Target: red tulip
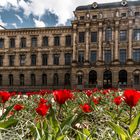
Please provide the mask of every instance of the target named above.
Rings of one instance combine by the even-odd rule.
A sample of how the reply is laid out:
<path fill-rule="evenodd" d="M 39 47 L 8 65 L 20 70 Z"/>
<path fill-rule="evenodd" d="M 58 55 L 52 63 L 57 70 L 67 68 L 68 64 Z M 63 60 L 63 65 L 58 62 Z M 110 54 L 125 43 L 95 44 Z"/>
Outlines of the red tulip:
<path fill-rule="evenodd" d="M 95 105 L 99 104 L 99 98 L 97 98 L 93 97 L 92 101 L 93 101 Z"/>
<path fill-rule="evenodd" d="M 63 104 L 68 100 L 73 98 L 73 95 L 70 90 L 55 90 L 53 93 L 55 101 L 60 104 Z"/>
<path fill-rule="evenodd" d="M 0 95 L 2 103 L 4 103 L 9 100 L 10 96 L 10 93 L 6 91 L 0 91 Z"/>
<path fill-rule="evenodd" d="M 36 111 L 39 115 L 44 116 L 46 115 L 50 107 L 50 105 L 43 104 L 39 104 L 39 105 L 36 109 Z"/>
<path fill-rule="evenodd" d="M 83 112 L 87 113 L 91 112 L 91 108 L 89 104 L 85 103 L 84 105 L 80 105 L 80 109 L 81 108 Z"/>
<path fill-rule="evenodd" d="M 40 100 L 39 104 L 46 104 L 47 102 L 47 100 L 43 98 L 40 98 Z"/>
<path fill-rule="evenodd" d="M 122 97 L 120 96 L 116 96 L 118 97 L 115 97 L 113 101 L 117 106 L 121 104 L 122 100 Z"/>
<path fill-rule="evenodd" d="M 124 100 L 131 108 L 135 106 L 136 106 L 136 105 L 140 99 L 140 93 L 139 93 L 135 90 L 131 90 L 133 89 L 129 90 L 125 90 L 123 96 L 124 96 Z"/>
<path fill-rule="evenodd" d="M 89 97 L 92 95 L 92 91 L 90 90 L 85 90 L 85 94 Z"/>
<path fill-rule="evenodd" d="M 20 104 L 16 104 L 14 107 L 14 110 L 19 111 L 23 109 L 24 107 L 24 106 Z"/>

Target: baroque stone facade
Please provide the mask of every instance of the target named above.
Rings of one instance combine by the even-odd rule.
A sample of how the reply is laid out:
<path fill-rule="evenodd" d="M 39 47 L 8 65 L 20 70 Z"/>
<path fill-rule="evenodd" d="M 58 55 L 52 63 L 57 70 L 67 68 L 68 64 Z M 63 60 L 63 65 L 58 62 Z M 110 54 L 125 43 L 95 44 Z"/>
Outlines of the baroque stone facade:
<path fill-rule="evenodd" d="M 74 12 L 75 17 L 72 22 L 72 26 L 38 28 L 16 29 L 8 29 L 0 30 L 0 87 L 4 89 L 14 90 L 15 89 L 24 90 L 48 88 L 83 88 L 102 87 L 106 88 L 111 87 L 119 87 L 117 86 L 140 88 L 140 1 L 126 1 L 124 0 L 121 2 L 102 4 L 93 3 L 93 4 L 86 6 L 78 6 Z"/>

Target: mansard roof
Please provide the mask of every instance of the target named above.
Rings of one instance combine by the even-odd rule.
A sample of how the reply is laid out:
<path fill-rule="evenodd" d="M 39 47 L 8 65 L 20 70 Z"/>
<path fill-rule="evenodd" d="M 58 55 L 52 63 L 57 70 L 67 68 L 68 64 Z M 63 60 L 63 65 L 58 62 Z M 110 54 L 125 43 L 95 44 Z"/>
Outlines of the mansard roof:
<path fill-rule="evenodd" d="M 136 6 L 140 5 L 140 0 L 136 0 L 138 1 L 127 1 L 127 4 L 123 6 L 121 3 L 121 1 L 119 2 L 107 3 L 97 4 L 97 7 L 95 8 L 94 9 L 93 4 L 88 5 L 84 6 L 80 6 L 76 8 L 76 11 L 87 10 L 100 9 L 115 8 L 123 7 Z"/>

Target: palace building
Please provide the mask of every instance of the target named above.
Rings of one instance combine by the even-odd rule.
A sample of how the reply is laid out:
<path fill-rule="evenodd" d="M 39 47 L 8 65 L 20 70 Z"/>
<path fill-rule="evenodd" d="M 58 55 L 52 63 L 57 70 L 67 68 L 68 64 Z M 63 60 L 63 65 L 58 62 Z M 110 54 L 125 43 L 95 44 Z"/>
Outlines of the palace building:
<path fill-rule="evenodd" d="M 123 0 L 119 2 L 99 4 L 95 2 L 92 4 L 77 7 L 74 12 L 74 19 L 71 23 L 71 26 L 36 28 L 6 29 L 0 31 L 0 89 L 16 90 L 36 90 L 46 88 L 90 88 L 97 87 L 101 88 L 118 87 L 129 87 L 140 88 L 140 1 L 129 1 Z"/>

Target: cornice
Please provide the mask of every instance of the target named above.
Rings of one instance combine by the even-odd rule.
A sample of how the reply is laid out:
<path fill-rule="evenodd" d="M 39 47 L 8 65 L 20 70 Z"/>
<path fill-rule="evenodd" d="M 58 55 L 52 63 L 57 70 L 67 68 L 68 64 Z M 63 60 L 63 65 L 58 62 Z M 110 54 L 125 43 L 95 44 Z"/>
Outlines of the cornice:
<path fill-rule="evenodd" d="M 0 36 L 7 35 L 7 36 L 11 36 L 15 35 L 13 36 L 20 35 L 33 35 L 48 34 L 55 34 L 68 33 L 72 32 L 72 26 L 61 26 L 59 27 L 53 27 L 37 28 L 24 28 L 12 29 L 0 30 Z"/>

